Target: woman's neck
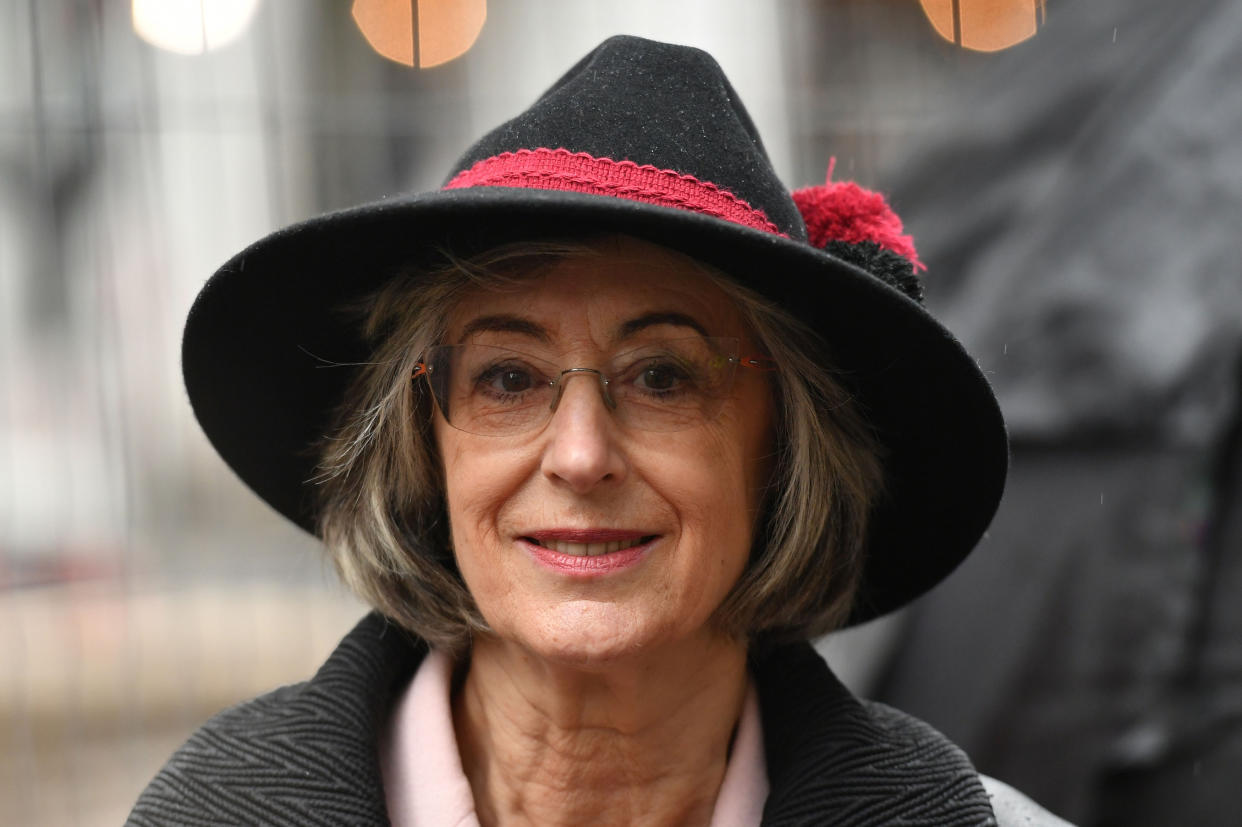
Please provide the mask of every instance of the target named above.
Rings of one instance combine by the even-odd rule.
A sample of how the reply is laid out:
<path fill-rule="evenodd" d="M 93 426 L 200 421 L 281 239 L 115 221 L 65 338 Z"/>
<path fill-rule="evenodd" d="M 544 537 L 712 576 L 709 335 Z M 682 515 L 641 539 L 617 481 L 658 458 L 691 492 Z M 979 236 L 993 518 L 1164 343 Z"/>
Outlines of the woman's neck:
<path fill-rule="evenodd" d="M 453 718 L 463 766 L 472 788 L 481 825 L 636 824 L 708 824 L 727 763 L 730 740 L 741 711 L 747 684 L 744 644 L 726 639 L 697 640 L 618 663 L 592 669 L 549 663 L 503 640 L 476 639 L 466 679 L 453 701 Z"/>

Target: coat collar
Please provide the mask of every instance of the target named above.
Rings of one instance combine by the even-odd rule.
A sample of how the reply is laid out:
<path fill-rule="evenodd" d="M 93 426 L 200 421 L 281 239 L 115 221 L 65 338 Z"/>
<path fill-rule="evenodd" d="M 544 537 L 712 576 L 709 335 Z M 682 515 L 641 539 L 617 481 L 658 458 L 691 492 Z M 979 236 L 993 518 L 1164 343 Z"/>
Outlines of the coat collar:
<path fill-rule="evenodd" d="M 881 704 L 859 701 L 842 685 L 809 643 L 799 643 L 769 650 L 752 664 L 760 697 L 770 788 L 762 825 L 823 824 L 925 824 L 982 825 L 995 824 L 994 814 L 976 771 L 962 750 L 927 724 Z"/>
<path fill-rule="evenodd" d="M 127 823 L 138 825 L 177 823 L 387 824 L 377 742 L 393 701 L 427 652 L 427 646 L 373 612 L 354 628 L 309 682 L 285 688 L 219 714 L 190 738 L 144 791 Z M 925 724 L 886 707 L 857 701 L 837 680 L 810 646 L 805 643 L 769 649 L 751 661 L 760 697 L 770 789 L 763 820 L 765 827 L 800 824 L 996 824 L 988 799 L 970 762 L 956 746 Z"/>

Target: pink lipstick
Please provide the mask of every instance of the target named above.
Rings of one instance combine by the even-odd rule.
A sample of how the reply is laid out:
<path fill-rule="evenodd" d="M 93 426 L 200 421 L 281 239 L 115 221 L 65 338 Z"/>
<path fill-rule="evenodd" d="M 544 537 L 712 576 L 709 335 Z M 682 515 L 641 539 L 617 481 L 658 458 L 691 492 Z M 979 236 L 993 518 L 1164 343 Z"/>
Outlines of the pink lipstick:
<path fill-rule="evenodd" d="M 611 529 L 569 529 L 561 528 L 535 531 L 519 538 L 528 552 L 538 562 L 563 574 L 582 577 L 600 576 L 628 568 L 642 561 L 659 536 L 633 530 Z"/>

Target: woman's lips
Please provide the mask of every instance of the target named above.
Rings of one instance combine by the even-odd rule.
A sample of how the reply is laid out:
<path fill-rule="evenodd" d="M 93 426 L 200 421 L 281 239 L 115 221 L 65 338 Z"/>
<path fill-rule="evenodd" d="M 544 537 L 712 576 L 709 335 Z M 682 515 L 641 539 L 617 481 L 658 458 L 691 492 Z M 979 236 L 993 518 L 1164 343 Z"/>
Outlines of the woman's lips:
<path fill-rule="evenodd" d="M 654 539 L 651 535 L 645 536 L 641 535 L 626 539 L 581 541 L 570 541 L 545 537 L 532 538 L 534 542 L 546 548 L 565 554 L 576 556 L 598 556 L 604 554 L 614 553 L 639 544 L 645 540 Z"/>
<path fill-rule="evenodd" d="M 624 569 L 641 561 L 659 536 L 634 531 L 559 529 L 560 530 L 535 532 L 519 539 L 536 561 L 563 573 L 583 575 L 599 575 Z"/>

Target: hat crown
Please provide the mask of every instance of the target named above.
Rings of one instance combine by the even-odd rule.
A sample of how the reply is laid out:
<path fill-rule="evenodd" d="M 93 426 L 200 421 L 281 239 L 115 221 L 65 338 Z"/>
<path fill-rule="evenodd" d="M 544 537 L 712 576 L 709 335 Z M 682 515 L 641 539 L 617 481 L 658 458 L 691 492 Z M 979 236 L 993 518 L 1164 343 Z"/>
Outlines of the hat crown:
<path fill-rule="evenodd" d="M 717 62 L 703 50 L 627 36 L 610 37 L 571 68 L 527 110 L 488 133 L 466 152 L 454 167 L 453 175 L 487 159 L 521 150 L 558 149 L 673 171 L 726 191 L 764 214 L 779 232 L 797 240 L 806 240 L 805 224 L 790 195 L 774 171 L 753 122 Z"/>

